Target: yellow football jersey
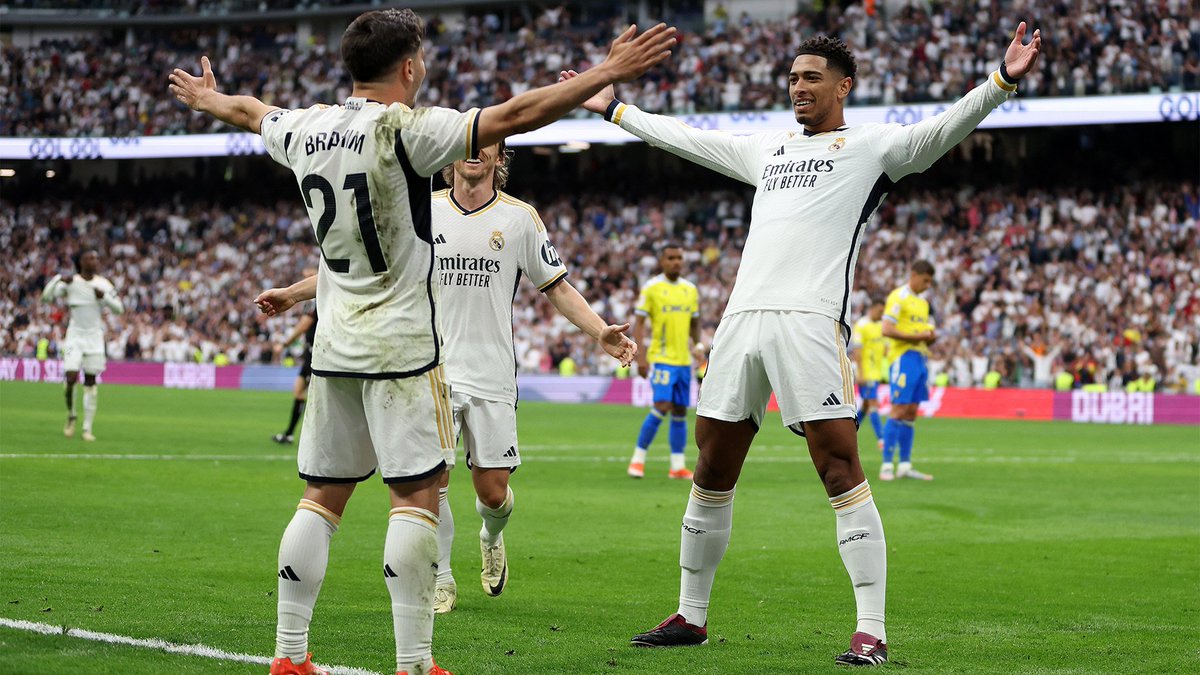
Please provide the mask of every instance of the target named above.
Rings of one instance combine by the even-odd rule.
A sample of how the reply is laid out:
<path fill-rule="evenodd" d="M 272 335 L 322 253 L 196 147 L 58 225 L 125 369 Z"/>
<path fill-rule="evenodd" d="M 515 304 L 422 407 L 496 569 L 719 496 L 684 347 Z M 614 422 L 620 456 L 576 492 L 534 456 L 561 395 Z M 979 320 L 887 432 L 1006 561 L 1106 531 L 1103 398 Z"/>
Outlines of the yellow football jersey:
<path fill-rule="evenodd" d="M 866 381 L 873 381 L 877 382 L 886 379 L 884 368 L 888 340 L 882 336 L 882 321 L 873 321 L 868 317 L 863 317 L 854 325 L 854 340 L 860 351 L 861 355 L 862 379 Z"/>
<path fill-rule="evenodd" d="M 890 292 L 886 302 L 884 320 L 892 322 L 899 332 L 907 335 L 930 331 L 931 327 L 928 302 L 913 292 L 907 284 Z M 927 355 L 928 348 L 926 343 L 915 343 L 889 338 L 887 358 L 893 361 L 907 351 L 916 350 Z"/>
<path fill-rule="evenodd" d="M 648 362 L 654 364 L 686 366 L 691 364 L 689 341 L 692 318 L 698 317 L 699 295 L 695 285 L 681 278 L 672 283 L 664 275 L 657 275 L 644 284 L 634 313 L 648 318 L 652 328 L 652 340 L 647 355 Z"/>

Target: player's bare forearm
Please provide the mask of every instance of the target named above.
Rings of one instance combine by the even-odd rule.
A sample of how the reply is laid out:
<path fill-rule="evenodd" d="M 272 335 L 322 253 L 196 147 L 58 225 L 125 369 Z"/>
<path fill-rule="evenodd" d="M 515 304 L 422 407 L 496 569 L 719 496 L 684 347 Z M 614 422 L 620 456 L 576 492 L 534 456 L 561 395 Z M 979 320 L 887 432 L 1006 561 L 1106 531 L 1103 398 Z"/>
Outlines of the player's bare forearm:
<path fill-rule="evenodd" d="M 914 344 L 917 344 L 931 340 L 933 332 L 929 331 L 918 333 L 906 333 L 901 331 L 893 325 L 885 321 L 882 328 L 882 332 L 883 336 Z"/>
<path fill-rule="evenodd" d="M 315 298 L 317 289 L 317 276 L 313 275 L 286 288 L 275 288 L 265 291 L 255 298 L 254 302 L 259 307 L 260 311 L 268 316 L 275 316 L 285 312 L 297 304 Z"/>
<path fill-rule="evenodd" d="M 636 26 L 632 26 L 614 41 L 609 55 L 603 63 L 571 79 L 523 93 L 501 104 L 488 107 L 479 113 L 478 144 L 483 147 L 497 143 L 511 135 L 534 130 L 557 120 L 576 108 L 609 85 L 638 77 L 651 67 L 666 59 L 675 43 L 675 28 L 660 24 L 636 36 Z"/>
<path fill-rule="evenodd" d="M 594 311 L 580 293 L 569 282 L 564 280 L 553 287 L 546 292 L 547 298 L 564 317 L 586 334 L 595 339 L 599 339 L 600 335 L 606 324 Z"/>
<path fill-rule="evenodd" d="M 278 107 L 268 105 L 253 96 L 242 95 L 232 96 L 214 93 L 205 98 L 204 107 L 196 110 L 209 114 L 225 123 L 251 133 L 257 134 L 261 133 L 260 125 L 263 118 Z"/>

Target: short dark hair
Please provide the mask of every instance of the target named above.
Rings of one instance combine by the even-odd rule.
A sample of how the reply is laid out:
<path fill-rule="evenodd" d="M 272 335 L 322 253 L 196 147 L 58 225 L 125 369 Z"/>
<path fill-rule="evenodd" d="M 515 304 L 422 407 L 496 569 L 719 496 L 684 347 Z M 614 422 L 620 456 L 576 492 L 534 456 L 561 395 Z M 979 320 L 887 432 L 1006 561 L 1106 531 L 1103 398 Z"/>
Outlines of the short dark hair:
<path fill-rule="evenodd" d="M 423 20 L 410 9 L 387 9 L 367 12 L 357 17 L 344 32 L 341 45 L 341 57 L 354 82 L 376 82 L 382 79 L 403 59 L 414 55 L 421 46 L 425 30 Z"/>
<path fill-rule="evenodd" d="M 915 274 L 922 274 L 935 275 L 935 268 L 929 261 L 921 259 L 914 262 L 911 267 L 911 272 Z"/>
<path fill-rule="evenodd" d="M 659 244 L 657 254 L 658 252 L 659 257 L 665 255 L 666 251 L 670 249 L 679 249 L 682 253 L 683 246 L 673 240 L 667 240 Z"/>
<path fill-rule="evenodd" d="M 796 55 L 814 55 L 824 57 L 829 67 L 838 71 L 845 77 L 856 78 L 857 70 L 856 60 L 847 45 L 839 38 L 820 35 L 805 40 L 800 46 Z"/>

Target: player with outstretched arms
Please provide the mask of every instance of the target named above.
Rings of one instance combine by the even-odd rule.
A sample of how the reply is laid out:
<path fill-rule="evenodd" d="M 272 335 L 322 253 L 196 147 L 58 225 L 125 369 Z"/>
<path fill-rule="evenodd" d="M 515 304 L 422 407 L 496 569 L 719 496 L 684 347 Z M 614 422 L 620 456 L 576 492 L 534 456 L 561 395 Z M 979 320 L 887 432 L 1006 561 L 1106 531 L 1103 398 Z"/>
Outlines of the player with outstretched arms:
<path fill-rule="evenodd" d="M 343 35 L 340 54 L 354 85 L 344 104 L 285 111 L 251 97 L 220 94 L 206 56 L 199 77 L 176 68 L 170 76 L 170 92 L 186 105 L 253 133 L 261 133 L 270 156 L 294 172 L 321 250 L 315 293 L 320 317 L 313 347 L 312 380 L 298 451 L 299 474 L 307 483 L 301 503 L 282 537 L 278 561 L 278 624 L 272 673 L 320 673 L 307 650 L 309 625 L 326 569 L 331 539 L 356 485 L 378 470 L 390 491 L 391 503 L 382 570 L 391 600 L 398 673 L 446 673 L 432 661 L 433 598 L 437 563 L 438 487 L 454 444 L 450 394 L 444 371 L 431 218 L 431 175 L 455 160 L 471 158 L 507 136 L 535 129 L 562 117 L 606 85 L 635 78 L 670 55 L 674 29 L 660 24 L 638 36 L 633 26 L 615 40 L 608 57 L 584 83 L 554 85 L 526 92 L 500 105 L 461 112 L 438 107 L 413 108 L 426 73 L 422 43 L 425 25 L 411 10 L 388 9 L 366 12 L 354 20 Z M 260 307 L 269 312 L 293 302 L 286 290 L 258 297 Z"/>
<path fill-rule="evenodd" d="M 77 416 L 75 410 L 74 389 L 81 369 L 84 375 L 82 439 L 94 442 L 93 423 L 97 407 L 98 394 L 97 377 L 106 367 L 106 352 L 104 334 L 103 307 L 116 314 L 123 313 L 124 307 L 111 282 L 99 274 L 99 257 L 97 251 L 88 249 L 76 256 L 77 274 L 58 274 L 51 278 L 41 295 L 44 302 L 66 297 L 70 315 L 62 350 L 65 379 L 65 391 L 67 418 L 63 431 L 66 437 L 74 436 Z"/>
<path fill-rule="evenodd" d="M 632 637 L 633 645 L 665 647 L 707 643 L 707 615 L 714 575 L 729 543 L 735 485 L 773 389 L 787 427 L 803 436 L 836 515 L 836 543 L 854 588 L 858 621 L 848 649 L 835 660 L 846 665 L 876 666 L 888 660 L 884 618 L 886 550 L 881 520 L 858 457 L 852 371 L 846 352 L 853 270 L 867 224 L 891 186 L 906 175 L 924 170 L 959 142 L 1012 93 L 1036 61 L 1041 44 L 1038 30 L 1025 46 L 1026 24 L 1022 21 L 998 71 L 942 113 L 911 126 L 892 124 L 846 125 L 843 106 L 857 75 L 853 56 L 842 41 L 822 36 L 803 41 L 789 72 L 789 96 L 802 129 L 742 136 L 691 128 L 672 118 L 650 114 L 616 100 L 610 88 L 587 101 L 584 106 L 651 144 L 756 187 L 751 223 L 738 276 L 714 340 L 697 412 L 698 463 L 681 530 L 681 591 L 678 611 L 655 628 Z M 567 70 L 560 79 L 582 76 Z"/>
<path fill-rule="evenodd" d="M 867 315 L 860 318 L 853 327 L 851 345 L 857 365 L 855 370 L 862 407 L 857 414 L 860 422 L 865 415 L 869 420 L 877 440 L 878 447 L 883 450 L 884 427 L 878 412 L 879 399 L 878 388 L 879 382 L 886 379 L 883 369 L 887 351 L 887 340 L 883 337 L 882 328 L 884 305 L 877 299 L 873 299 L 870 303 Z"/>

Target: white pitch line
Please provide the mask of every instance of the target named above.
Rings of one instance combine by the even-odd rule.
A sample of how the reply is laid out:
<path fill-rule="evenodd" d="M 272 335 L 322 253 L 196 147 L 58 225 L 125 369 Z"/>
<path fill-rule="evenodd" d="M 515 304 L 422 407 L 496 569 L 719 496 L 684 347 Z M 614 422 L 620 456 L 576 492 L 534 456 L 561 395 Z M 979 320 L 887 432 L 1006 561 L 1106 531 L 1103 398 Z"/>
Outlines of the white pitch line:
<path fill-rule="evenodd" d="M 272 660 L 270 657 L 230 652 L 200 644 L 178 644 L 154 638 L 143 639 L 75 628 L 66 628 L 49 624 L 20 620 L 9 619 L 0 617 L 0 626 L 45 635 L 60 635 L 87 640 L 150 649 L 172 653 L 220 660 L 270 666 Z M 332 673 L 343 675 L 380 675 L 374 671 L 348 666 L 326 666 L 320 666 L 327 669 Z"/>

